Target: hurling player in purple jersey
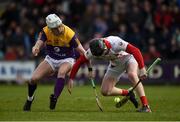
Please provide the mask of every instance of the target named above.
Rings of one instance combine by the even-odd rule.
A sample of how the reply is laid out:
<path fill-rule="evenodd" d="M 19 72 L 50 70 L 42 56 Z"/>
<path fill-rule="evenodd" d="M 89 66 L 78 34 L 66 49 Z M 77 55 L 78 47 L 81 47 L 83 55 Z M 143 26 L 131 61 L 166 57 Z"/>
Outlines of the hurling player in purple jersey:
<path fill-rule="evenodd" d="M 49 14 L 46 18 L 46 22 L 47 26 L 45 26 L 39 34 L 39 36 L 36 43 L 33 47 L 32 50 L 32 55 L 37 56 L 42 48 L 45 48 L 46 52 L 46 56 L 44 60 L 40 63 L 33 73 L 32 77 L 31 78 L 28 83 L 28 97 L 23 108 L 24 111 L 30 111 L 31 109 L 31 105 L 34 99 L 34 93 L 37 87 L 37 82 L 41 80 L 41 79 L 54 73 L 57 72 L 57 78 L 56 83 L 54 89 L 54 93 L 50 95 L 50 106 L 49 106 L 51 110 L 55 109 L 56 104 L 59 97 L 64 87 L 65 83 L 65 76 L 70 72 L 73 65 L 75 63 L 76 55 L 75 56 L 76 51 L 80 53 L 80 54 L 84 54 L 86 52 L 85 51 L 80 42 L 76 36 L 74 31 L 69 28 L 68 26 L 64 25 L 59 17 L 55 14 Z"/>

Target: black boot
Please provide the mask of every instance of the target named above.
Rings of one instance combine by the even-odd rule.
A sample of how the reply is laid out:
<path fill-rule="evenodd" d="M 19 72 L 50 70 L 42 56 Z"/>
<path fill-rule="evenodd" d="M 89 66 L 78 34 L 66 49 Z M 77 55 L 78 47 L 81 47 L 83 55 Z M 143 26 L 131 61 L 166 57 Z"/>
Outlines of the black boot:
<path fill-rule="evenodd" d="M 51 110 L 54 110 L 56 106 L 57 100 L 57 99 L 52 93 L 50 96 L 50 106 L 49 106 Z"/>

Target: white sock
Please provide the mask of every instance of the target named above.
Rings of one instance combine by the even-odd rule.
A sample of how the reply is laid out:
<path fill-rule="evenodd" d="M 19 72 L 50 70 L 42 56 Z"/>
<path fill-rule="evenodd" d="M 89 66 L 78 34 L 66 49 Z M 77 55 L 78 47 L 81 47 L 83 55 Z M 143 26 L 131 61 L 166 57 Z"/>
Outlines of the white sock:
<path fill-rule="evenodd" d="M 28 101 L 32 101 L 34 97 L 35 96 L 29 97 L 28 95 L 28 99 L 27 97 Z"/>

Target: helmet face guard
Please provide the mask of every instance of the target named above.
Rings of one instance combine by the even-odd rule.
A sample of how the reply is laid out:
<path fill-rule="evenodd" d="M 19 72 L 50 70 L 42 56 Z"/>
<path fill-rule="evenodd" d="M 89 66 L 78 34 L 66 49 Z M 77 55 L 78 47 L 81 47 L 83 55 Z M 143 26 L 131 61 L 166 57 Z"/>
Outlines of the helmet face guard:
<path fill-rule="evenodd" d="M 97 39 L 93 39 L 90 43 L 90 47 L 91 53 L 95 56 L 99 56 L 103 55 L 104 52 L 106 48 L 106 45 L 104 43 L 102 38 L 95 38 Z"/>

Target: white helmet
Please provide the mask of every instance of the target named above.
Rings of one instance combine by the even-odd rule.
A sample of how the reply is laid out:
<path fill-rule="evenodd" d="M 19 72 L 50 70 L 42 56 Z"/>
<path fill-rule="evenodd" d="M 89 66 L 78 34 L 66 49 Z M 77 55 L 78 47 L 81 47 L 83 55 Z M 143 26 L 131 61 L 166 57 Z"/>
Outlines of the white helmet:
<path fill-rule="evenodd" d="M 49 28 L 55 28 L 60 27 L 58 26 L 62 24 L 62 20 L 55 14 L 49 14 L 46 18 L 46 23 Z"/>

